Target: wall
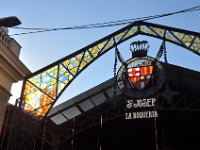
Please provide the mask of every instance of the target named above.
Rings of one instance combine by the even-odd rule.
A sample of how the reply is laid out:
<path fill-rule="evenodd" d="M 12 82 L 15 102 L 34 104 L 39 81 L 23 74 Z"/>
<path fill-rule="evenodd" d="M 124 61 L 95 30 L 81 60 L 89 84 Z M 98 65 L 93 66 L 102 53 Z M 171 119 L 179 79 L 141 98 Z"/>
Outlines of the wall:
<path fill-rule="evenodd" d="M 14 39 L 9 37 L 7 33 L 0 27 L 0 135 L 4 119 L 6 107 L 9 99 L 11 95 L 10 92 L 12 84 L 13 83 L 15 83 L 23 79 L 26 75 L 30 73 L 30 72 L 27 68 L 19 59 L 19 58 L 21 47 Z"/>

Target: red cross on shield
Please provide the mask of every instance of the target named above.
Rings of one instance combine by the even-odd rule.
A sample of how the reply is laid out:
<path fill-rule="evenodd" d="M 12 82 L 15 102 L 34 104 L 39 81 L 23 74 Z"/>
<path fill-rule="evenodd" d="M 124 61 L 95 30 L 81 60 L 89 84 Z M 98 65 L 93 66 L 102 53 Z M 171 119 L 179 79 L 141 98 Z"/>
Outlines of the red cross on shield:
<path fill-rule="evenodd" d="M 128 76 L 132 84 L 139 90 L 141 90 L 150 82 L 153 70 L 153 66 L 149 65 L 151 66 L 144 66 L 129 68 L 128 71 Z"/>

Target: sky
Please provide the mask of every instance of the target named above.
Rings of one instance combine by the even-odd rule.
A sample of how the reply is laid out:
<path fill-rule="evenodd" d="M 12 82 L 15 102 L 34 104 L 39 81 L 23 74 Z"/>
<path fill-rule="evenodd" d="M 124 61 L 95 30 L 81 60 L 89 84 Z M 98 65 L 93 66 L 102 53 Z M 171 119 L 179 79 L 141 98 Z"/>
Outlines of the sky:
<path fill-rule="evenodd" d="M 199 0 L 187 0 L 183 1 L 177 0 L 125 0 L 86 0 L 82 1 L 75 0 L 71 1 L 67 0 L 61 0 L 57 1 L 53 0 L 44 1 L 38 0 L 31 1 L 23 0 L 7 0 L 1 2 L 0 18 L 10 16 L 16 16 L 20 19 L 22 23 L 19 27 L 48 28 L 66 27 L 111 21 L 129 19 L 172 12 L 195 6 L 200 4 Z M 93 29 L 76 30 L 56 31 L 25 35 L 13 36 L 18 43 L 22 46 L 20 57 L 20 60 L 29 68 L 32 73 L 52 63 L 57 60 L 66 56 L 125 26 L 125 25 L 119 26 L 105 28 Z M 113 77 L 114 54 L 114 50 L 111 50 L 92 64 L 76 78 L 59 99 L 56 104 L 57 105 Z M 195 70 L 200 72 L 200 61 L 199 56 L 181 47 L 168 43 L 167 44 L 167 51 L 169 63 L 184 67 L 190 69 Z M 199 21 L 200 11 L 181 14 L 147 21 L 150 22 L 198 32 L 200 31 Z M 127 59 L 131 57 L 128 52 L 130 43 L 134 41 L 143 40 L 148 40 L 150 45 L 149 55 L 154 57 L 159 48 L 162 41 L 157 39 L 144 36 L 137 36 L 120 45 L 119 49 L 122 54 Z M 14 103 L 15 99 L 19 97 L 21 92 L 21 81 L 13 85 L 11 93 L 13 95 L 10 100 L 10 103 Z M 27 32 L 27 30 L 21 30 L 13 28 L 9 28 L 9 34 L 11 35 L 16 33 Z"/>

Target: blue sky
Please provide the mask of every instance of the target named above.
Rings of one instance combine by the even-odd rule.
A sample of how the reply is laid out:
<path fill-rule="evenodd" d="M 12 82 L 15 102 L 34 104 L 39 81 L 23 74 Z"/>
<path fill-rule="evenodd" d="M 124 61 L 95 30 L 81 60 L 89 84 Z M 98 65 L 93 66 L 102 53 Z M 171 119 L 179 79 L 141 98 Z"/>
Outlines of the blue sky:
<path fill-rule="evenodd" d="M 22 24 L 20 27 L 64 27 L 110 21 L 128 19 L 160 14 L 171 12 L 195 6 L 200 4 L 199 0 L 182 1 L 178 0 L 153 0 L 149 1 L 145 0 L 101 0 L 97 1 L 93 0 L 87 0 L 81 1 L 75 0 L 71 1 L 67 0 L 58 0 L 60 1 L 51 0 L 46 1 L 36 0 L 32 1 L 22 0 L 15 1 L 7 0 L 2 2 L 1 3 L 0 18 L 8 16 L 16 16 L 21 20 Z M 123 27 L 124 26 L 116 26 L 107 28 L 80 30 L 57 31 L 34 34 L 16 36 L 12 37 L 22 46 L 20 57 L 21 61 L 33 72 L 59 59 L 64 57 L 97 40 Z M 112 50 L 96 61 L 81 74 L 74 81 L 58 101 L 58 104 L 112 77 L 113 77 L 114 51 Z M 180 14 L 176 15 L 149 21 L 154 23 L 166 25 L 174 27 L 200 32 L 199 22 L 200 17 L 200 12 L 193 12 L 185 14 Z M 182 48 L 169 43 L 167 43 L 167 47 L 169 63 L 200 71 L 200 60 L 198 56 Z M 131 42 L 139 40 L 148 40 L 151 46 L 149 54 L 154 57 L 161 43 L 160 40 L 143 36 L 137 36 L 119 46 L 120 51 L 127 57 L 124 58 L 128 60 L 127 51 Z M 12 101 L 20 96 L 21 84 L 19 83 L 13 86 L 12 91 Z M 24 30 L 10 29 L 10 34 L 24 32 Z"/>

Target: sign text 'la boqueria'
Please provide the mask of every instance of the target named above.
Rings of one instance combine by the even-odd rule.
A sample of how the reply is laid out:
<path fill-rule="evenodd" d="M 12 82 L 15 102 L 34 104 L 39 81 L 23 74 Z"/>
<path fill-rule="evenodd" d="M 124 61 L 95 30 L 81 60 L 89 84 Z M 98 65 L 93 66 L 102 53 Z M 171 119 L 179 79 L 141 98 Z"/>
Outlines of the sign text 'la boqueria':
<path fill-rule="evenodd" d="M 156 99 L 154 98 L 149 98 L 147 99 L 131 100 L 127 100 L 127 102 L 126 106 L 128 109 L 135 108 L 135 109 L 140 108 L 151 108 L 155 106 Z M 158 115 L 157 111 L 144 111 L 140 112 L 126 112 L 125 115 L 125 119 L 130 119 L 145 118 L 151 118 L 158 117 Z"/>

